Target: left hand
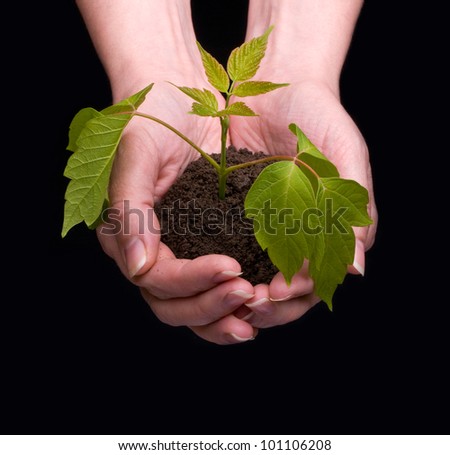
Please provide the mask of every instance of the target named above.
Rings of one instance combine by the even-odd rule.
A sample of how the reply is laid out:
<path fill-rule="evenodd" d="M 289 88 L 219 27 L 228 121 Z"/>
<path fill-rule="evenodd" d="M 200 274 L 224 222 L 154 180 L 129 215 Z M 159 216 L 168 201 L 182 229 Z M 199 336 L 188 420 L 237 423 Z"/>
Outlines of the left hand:
<path fill-rule="evenodd" d="M 374 223 L 367 228 L 354 228 L 356 239 L 355 262 L 349 269 L 349 273 L 364 274 L 365 253 L 374 243 L 377 222 L 377 212 L 374 199 L 371 170 L 367 145 L 359 130 L 341 104 L 336 94 L 324 83 L 308 81 L 301 81 L 259 97 L 246 98 L 245 101 L 260 117 L 230 117 L 230 135 L 232 144 L 238 148 L 246 147 L 254 151 L 263 151 L 269 154 L 294 154 L 296 149 L 296 138 L 288 129 L 289 123 L 296 123 L 308 137 L 337 167 L 342 178 L 355 180 L 369 190 L 369 200 L 368 212 Z M 269 285 L 258 284 L 255 288 L 255 296 L 239 309 L 237 314 L 255 327 L 262 328 L 284 324 L 299 318 L 320 300 L 313 292 L 314 284 L 308 273 L 306 261 L 301 270 L 293 277 L 291 285 L 287 286 L 281 273 L 277 274 Z M 263 80 L 271 80 L 269 75 Z M 266 69 L 271 65 L 266 63 Z"/>

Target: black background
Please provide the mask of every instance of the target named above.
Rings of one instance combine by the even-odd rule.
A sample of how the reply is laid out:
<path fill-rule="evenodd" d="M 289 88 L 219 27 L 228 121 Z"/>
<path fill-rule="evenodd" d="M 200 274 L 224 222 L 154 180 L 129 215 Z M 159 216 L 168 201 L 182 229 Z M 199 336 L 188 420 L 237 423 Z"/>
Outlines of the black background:
<path fill-rule="evenodd" d="M 411 91 L 411 78 L 415 77 L 416 41 L 420 11 L 387 10 L 378 2 L 365 2 L 342 76 L 342 101 L 362 131 L 370 148 L 380 221 L 376 244 L 367 255 L 366 278 L 350 276 L 336 294 L 333 314 L 320 304 L 298 321 L 282 327 L 262 331 L 255 341 L 241 345 L 222 347 L 203 342 L 187 329 L 167 327 L 157 320 L 135 289 L 101 250 L 94 233 L 81 226 L 74 229 L 64 241 L 60 237 L 66 181 L 62 174 L 67 158 L 67 130 L 72 116 L 87 105 L 100 109 L 110 104 L 110 92 L 107 80 L 74 2 L 59 2 L 29 18 L 30 36 L 21 58 L 21 90 L 25 95 L 15 119 L 27 118 L 31 128 L 14 132 L 15 141 L 39 133 L 39 142 L 21 153 L 16 169 L 7 168 L 13 177 L 24 167 L 30 172 L 25 191 L 13 186 L 7 194 L 18 195 L 19 203 L 5 211 L 9 229 L 5 244 L 8 251 L 0 320 L 1 327 L 2 433 L 217 434 L 449 433 L 447 423 L 438 411 L 448 409 L 448 337 L 444 295 L 437 295 L 437 264 L 429 253 L 436 241 L 428 229 L 425 241 L 423 228 L 434 228 L 434 218 L 417 209 L 426 205 L 410 192 L 410 177 L 423 170 L 413 154 L 410 140 L 420 129 L 420 122 L 413 123 L 414 101 L 421 97 L 421 90 Z M 198 40 L 222 61 L 244 40 L 247 2 L 242 0 L 221 2 L 192 1 Z M 427 174 L 422 172 L 416 185 L 423 185 Z"/>

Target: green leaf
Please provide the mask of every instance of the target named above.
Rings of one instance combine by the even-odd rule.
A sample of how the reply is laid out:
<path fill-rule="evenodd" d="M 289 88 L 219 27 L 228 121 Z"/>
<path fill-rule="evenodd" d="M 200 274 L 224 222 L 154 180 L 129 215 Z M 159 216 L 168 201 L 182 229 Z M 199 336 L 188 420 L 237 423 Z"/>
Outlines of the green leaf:
<path fill-rule="evenodd" d="M 67 150 L 74 152 L 77 149 L 76 142 L 82 130 L 87 122 L 93 118 L 97 117 L 101 115 L 99 112 L 92 108 L 84 108 L 77 113 L 73 119 L 70 125 L 69 130 L 69 142 L 67 148 Z"/>
<path fill-rule="evenodd" d="M 319 151 L 317 147 L 313 144 L 296 124 L 293 123 L 289 125 L 289 129 L 297 136 L 297 158 L 313 168 L 319 177 L 339 177 L 339 172 L 333 163 L 323 154 Z"/>
<path fill-rule="evenodd" d="M 213 56 L 203 49 L 199 42 L 197 42 L 197 45 L 201 54 L 203 64 L 208 80 L 212 86 L 221 92 L 227 92 L 230 85 L 230 81 L 227 73 L 224 68 Z"/>
<path fill-rule="evenodd" d="M 284 87 L 290 85 L 285 83 L 281 84 L 263 81 L 246 81 L 248 82 L 243 82 L 233 89 L 232 95 L 238 96 L 239 97 L 254 96 L 270 92 L 279 88 Z"/>
<path fill-rule="evenodd" d="M 202 104 L 197 103 L 193 103 L 192 106 L 192 110 L 188 113 L 203 116 L 207 116 L 216 117 L 220 114 L 216 110 L 208 106 L 206 106 Z"/>
<path fill-rule="evenodd" d="M 315 293 L 332 309 L 332 297 L 338 285 L 342 283 L 347 273 L 348 266 L 353 263 L 355 246 L 355 237 L 352 226 L 366 226 L 372 222 L 367 212 L 368 194 L 366 189 L 354 181 L 334 177 L 316 179 L 317 191 L 315 191 L 308 175 L 292 161 L 284 161 L 267 166 L 258 177 L 248 192 L 245 202 L 246 216 L 253 219 L 255 236 L 261 247 L 268 252 L 270 258 L 284 276 L 287 283 L 291 282 L 293 275 L 299 271 L 305 259 L 309 259 L 309 273 L 313 280 Z"/>
<path fill-rule="evenodd" d="M 316 294 L 332 309 L 332 298 L 338 285 L 343 282 L 347 273 L 347 266 L 353 263 L 355 246 L 355 238 L 354 233 L 350 224 L 345 217 L 346 212 L 345 207 L 333 204 L 328 190 L 321 189 L 318 196 L 317 206 L 321 215 L 318 219 L 321 227 L 320 232 L 316 239 L 316 249 L 310 257 L 309 268 L 309 273 L 314 282 L 314 289 Z"/>
<path fill-rule="evenodd" d="M 347 266 L 353 262 L 353 257 L 355 245 L 355 240 L 353 232 L 350 226 L 346 224 L 349 230 L 349 234 L 324 235 L 320 237 L 323 244 L 323 253 L 319 267 L 316 261 L 310 259 L 309 266 L 309 273 L 314 282 L 314 291 L 332 310 L 332 299 L 338 285 L 342 284 L 347 273 Z"/>
<path fill-rule="evenodd" d="M 208 108 L 212 111 L 217 112 L 218 108 L 218 102 L 214 94 L 210 91 L 206 89 L 201 90 L 196 88 L 180 87 L 177 86 L 177 88 L 203 106 Z"/>
<path fill-rule="evenodd" d="M 318 220 L 322 229 L 316 240 L 316 249 L 310 257 L 309 272 L 314 281 L 316 294 L 332 309 L 332 297 L 338 285 L 342 283 L 347 273 L 348 266 L 354 262 L 355 237 L 352 226 L 365 226 L 373 223 L 367 212 L 367 206 L 369 199 L 367 190 L 355 181 L 339 178 L 322 178 L 320 182 L 320 187 L 317 197 L 317 205 L 321 214 Z"/>
<path fill-rule="evenodd" d="M 292 162 L 283 161 L 267 166 L 260 174 L 248 192 L 245 201 L 246 216 L 253 219 L 254 224 L 255 236 L 262 249 L 267 251 L 272 262 L 283 274 L 289 284 L 293 275 L 298 272 L 302 265 L 305 257 L 309 257 L 315 241 L 314 237 L 306 232 L 302 227 L 302 221 L 305 211 L 316 207 L 315 195 L 308 179 L 300 169 Z"/>
<path fill-rule="evenodd" d="M 251 79 L 256 73 L 259 68 L 261 60 L 264 57 L 267 46 L 269 36 L 274 26 L 270 26 L 262 36 L 254 38 L 248 42 L 233 50 L 231 53 L 227 63 L 227 70 L 230 77 L 233 81 L 245 81 Z"/>
<path fill-rule="evenodd" d="M 353 226 L 366 226 L 373 223 L 367 212 L 367 206 L 369 202 L 368 190 L 355 181 L 347 179 L 337 178 L 322 178 L 320 181 L 324 188 L 325 197 L 330 198 L 336 207 L 340 207 L 345 208 L 345 212 L 342 216 Z"/>
<path fill-rule="evenodd" d="M 257 116 L 257 114 L 249 107 L 244 103 L 242 102 L 237 102 L 230 105 L 225 109 L 218 112 L 217 116 L 233 115 L 240 116 Z"/>
<path fill-rule="evenodd" d="M 100 112 L 93 110 L 75 116 L 75 123 L 70 136 L 70 144 L 75 151 L 70 157 L 64 172 L 65 176 L 71 179 L 65 194 L 66 199 L 62 234 L 63 238 L 71 228 L 77 224 L 84 221 L 89 227 L 95 224 L 101 214 L 104 203 L 107 198 L 107 192 L 113 160 L 124 129 L 147 94 L 152 89 L 152 84 L 129 98 Z M 85 124 L 81 125 L 82 120 L 85 120 Z"/>
<path fill-rule="evenodd" d="M 152 83 L 140 91 L 121 101 L 102 110 L 101 113 L 106 116 L 107 115 L 119 113 L 134 113 L 143 102 L 150 91 L 153 88 L 154 84 Z"/>

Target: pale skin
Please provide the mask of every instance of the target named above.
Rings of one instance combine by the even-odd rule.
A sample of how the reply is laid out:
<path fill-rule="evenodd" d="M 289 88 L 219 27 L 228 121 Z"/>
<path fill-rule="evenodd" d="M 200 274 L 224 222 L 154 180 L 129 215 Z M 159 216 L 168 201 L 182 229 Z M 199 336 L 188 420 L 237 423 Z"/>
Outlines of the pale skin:
<path fill-rule="evenodd" d="M 270 37 L 267 52 L 255 79 L 290 83 L 289 87 L 245 101 L 261 116 L 257 118 L 231 117 L 229 139 L 235 146 L 277 154 L 295 153 L 295 137 L 286 129 L 289 123 L 295 122 L 307 135 L 337 166 L 342 177 L 356 180 L 368 189 L 370 195 L 369 214 L 375 222 L 371 227 L 355 230 L 357 241 L 354 265 L 349 268 L 350 273 L 364 272 L 364 253 L 373 244 L 377 218 L 367 146 L 360 132 L 339 101 L 339 77 L 363 1 L 356 0 L 249 0 L 247 39 L 260 35 L 272 24 L 276 26 Z M 132 222 L 130 235 L 105 236 L 98 228 L 99 239 L 105 252 L 115 260 L 125 276 L 140 288 L 144 298 L 161 321 L 174 326 L 188 326 L 201 338 L 219 344 L 241 343 L 253 339 L 261 328 L 285 324 L 299 318 L 320 300 L 313 294 L 313 285 L 305 265 L 288 288 L 279 273 L 269 285 L 253 285 L 239 277 L 240 264 L 232 258 L 221 255 L 210 255 L 191 260 L 177 259 L 156 233 L 146 232 L 141 234 Z M 111 83 L 114 102 L 127 97 L 154 81 L 155 86 L 139 110 L 160 118 L 174 126 L 210 154 L 220 149 L 220 126 L 218 120 L 189 115 L 191 100 L 165 81 L 192 87 L 212 89 L 204 74 L 193 28 L 189 0 L 133 0 L 77 0 L 78 5 Z M 152 225 L 159 223 L 151 209 L 191 161 L 198 158 L 198 153 L 165 128 L 141 118 L 134 118 L 126 130 L 114 164 L 110 187 L 110 198 L 112 206 L 122 209 L 124 200 L 130 201 L 130 206 L 153 218 Z"/>

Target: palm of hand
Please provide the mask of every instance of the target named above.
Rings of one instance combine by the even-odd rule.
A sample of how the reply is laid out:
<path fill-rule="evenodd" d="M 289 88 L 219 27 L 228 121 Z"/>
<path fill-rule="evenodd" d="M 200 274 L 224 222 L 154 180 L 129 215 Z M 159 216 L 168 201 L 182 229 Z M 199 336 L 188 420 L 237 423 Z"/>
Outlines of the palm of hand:
<path fill-rule="evenodd" d="M 110 196 L 114 205 L 116 189 L 119 194 L 118 201 L 122 200 L 124 187 L 128 191 L 137 184 L 141 186 L 135 190 L 141 194 L 144 190 L 154 200 L 161 198 L 191 161 L 199 157 L 198 153 L 173 133 L 162 126 L 146 119 L 135 117 L 125 131 L 114 165 L 111 181 Z M 200 147 L 208 153 L 219 151 L 220 131 L 220 126 L 216 120 L 211 118 L 201 118 L 194 115 L 186 115 L 192 105 L 189 99 L 175 87 L 167 83 L 160 83 L 155 85 L 145 101 L 140 107 L 139 111 L 159 118 L 179 130 Z M 199 84 L 207 85 L 207 82 L 195 82 Z"/>

